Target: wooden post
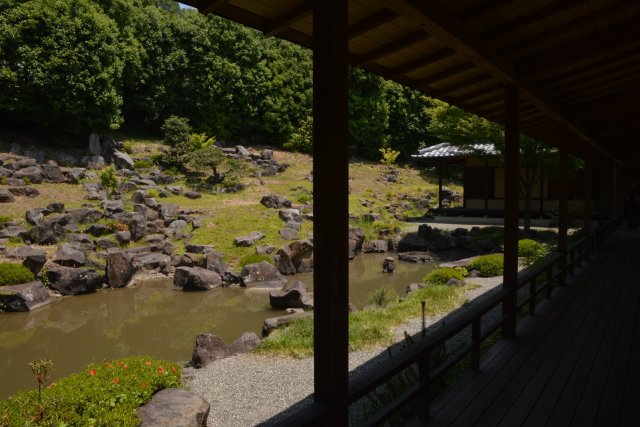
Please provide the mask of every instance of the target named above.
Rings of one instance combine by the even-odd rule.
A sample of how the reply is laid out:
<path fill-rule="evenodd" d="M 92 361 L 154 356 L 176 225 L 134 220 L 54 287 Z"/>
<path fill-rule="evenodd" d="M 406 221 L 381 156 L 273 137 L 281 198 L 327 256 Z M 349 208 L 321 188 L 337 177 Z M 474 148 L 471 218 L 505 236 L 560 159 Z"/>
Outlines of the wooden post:
<path fill-rule="evenodd" d="M 314 32 L 313 57 L 313 122 L 314 259 L 314 283 L 319 284 L 314 290 L 314 397 L 316 402 L 325 405 L 330 409 L 329 419 L 323 421 L 323 425 L 344 426 L 348 424 L 348 185 L 348 25 L 347 2 L 340 0 L 315 0 L 313 20 Z"/>
<path fill-rule="evenodd" d="M 484 173 L 485 177 L 484 194 L 484 216 L 488 218 L 489 203 L 488 198 L 489 200 L 489 186 L 490 180 L 489 173 L 488 160 L 484 160 Z"/>
<path fill-rule="evenodd" d="M 540 194 L 539 208 L 540 212 L 539 217 L 542 219 L 544 215 L 544 203 L 545 177 L 545 173 L 544 169 L 541 168 L 540 173 L 540 184 L 539 188 Z"/>
<path fill-rule="evenodd" d="M 518 86 L 509 84 L 505 86 L 504 94 L 505 98 L 504 106 L 505 112 L 505 199 L 504 222 L 504 267 L 503 286 L 512 290 L 503 302 L 503 313 L 509 317 L 502 326 L 502 335 L 507 338 L 515 338 L 516 332 L 518 260 L 519 197 L 519 142 L 518 119 Z"/>
<path fill-rule="evenodd" d="M 585 159 L 584 177 L 583 175 L 584 183 L 584 221 L 583 228 L 586 237 L 590 236 L 592 232 L 591 219 L 592 221 L 592 192 L 593 170 L 593 160 L 590 153 Z"/>
<path fill-rule="evenodd" d="M 568 153 L 565 144 L 561 144 L 559 150 L 559 185 L 558 189 L 559 197 L 559 212 L 558 235 L 558 250 L 562 257 L 560 264 L 561 273 L 559 277 L 558 286 L 566 286 L 567 260 L 567 248 L 568 238 L 567 234 L 568 226 Z"/>
<path fill-rule="evenodd" d="M 443 193 L 442 191 L 443 183 L 443 179 L 442 162 L 439 162 L 437 168 L 438 166 L 438 209 L 441 210 L 442 208 L 442 197 Z M 441 211 L 440 214 L 442 214 Z"/>

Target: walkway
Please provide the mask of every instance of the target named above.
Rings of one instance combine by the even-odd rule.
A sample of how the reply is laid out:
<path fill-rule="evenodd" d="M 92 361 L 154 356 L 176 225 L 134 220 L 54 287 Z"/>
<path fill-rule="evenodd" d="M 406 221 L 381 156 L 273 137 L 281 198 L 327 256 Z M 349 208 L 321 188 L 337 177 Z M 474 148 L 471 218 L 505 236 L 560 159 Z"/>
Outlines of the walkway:
<path fill-rule="evenodd" d="M 504 342 L 488 355 L 480 372 L 453 390 L 434 406 L 430 426 L 544 426 L 592 426 L 639 425 L 637 409 L 640 404 L 640 308 L 640 232 L 621 230 L 614 234 L 598 257 L 574 278 L 569 288 L 554 292 L 553 304 L 549 304 L 544 311 L 541 306 L 537 317 L 520 328 L 518 339 Z"/>

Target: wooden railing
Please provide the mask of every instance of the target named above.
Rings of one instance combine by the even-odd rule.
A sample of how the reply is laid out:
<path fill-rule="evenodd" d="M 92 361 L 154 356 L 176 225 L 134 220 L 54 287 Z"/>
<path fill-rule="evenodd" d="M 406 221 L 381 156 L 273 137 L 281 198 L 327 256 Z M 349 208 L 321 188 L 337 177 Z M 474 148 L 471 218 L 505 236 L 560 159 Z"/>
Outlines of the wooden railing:
<path fill-rule="evenodd" d="M 375 367 L 350 382 L 348 397 L 349 404 L 354 403 L 405 370 L 417 365 L 419 381 L 392 401 L 366 422 L 366 426 L 378 425 L 391 416 L 419 394 L 430 402 L 431 398 L 431 384 L 444 376 L 465 357 L 470 356 L 470 368 L 476 371 L 480 369 L 481 348 L 483 343 L 502 326 L 506 320 L 523 312 L 533 316 L 536 312 L 536 306 L 541 298 L 552 298 L 552 290 L 560 283 L 559 279 L 562 274 L 572 275 L 579 267 L 591 257 L 618 225 L 619 221 L 612 221 L 598 229 L 588 237 L 584 237 L 570 245 L 566 254 L 557 253 L 549 257 L 541 264 L 519 275 L 517 287 L 503 287 L 489 297 L 453 319 L 445 326 L 429 334 L 386 362 Z M 431 367 L 432 353 L 451 338 L 471 327 L 471 339 L 437 366 Z M 329 409 L 318 404 L 314 404 L 287 419 L 285 424 L 293 426 L 310 425 L 320 425 L 320 421 Z M 500 306 L 514 292 L 518 293 L 517 313 L 503 313 L 489 325 L 482 325 L 482 316 Z"/>

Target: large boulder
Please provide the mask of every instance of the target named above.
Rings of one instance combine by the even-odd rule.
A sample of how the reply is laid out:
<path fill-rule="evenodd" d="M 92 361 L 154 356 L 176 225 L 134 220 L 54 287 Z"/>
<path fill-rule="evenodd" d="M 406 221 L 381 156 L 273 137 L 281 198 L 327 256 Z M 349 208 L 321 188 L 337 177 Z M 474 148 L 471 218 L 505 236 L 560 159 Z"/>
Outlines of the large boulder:
<path fill-rule="evenodd" d="M 362 246 L 365 239 L 365 235 L 364 231 L 360 228 L 355 227 L 351 227 L 348 232 L 348 245 L 349 250 L 348 255 L 349 259 L 353 259 L 358 254 L 362 251 Z"/>
<path fill-rule="evenodd" d="M 174 285 L 181 288 L 186 291 L 193 290 L 208 290 L 222 285 L 222 278 L 218 273 L 201 267 L 178 267 L 175 272 L 173 281 Z"/>
<path fill-rule="evenodd" d="M 281 326 L 288 324 L 297 319 L 313 316 L 313 312 L 309 311 L 310 312 L 302 312 L 288 315 L 265 319 L 263 323 L 262 330 L 262 338 L 266 337 L 275 329 Z"/>
<path fill-rule="evenodd" d="M 260 343 L 260 338 L 253 332 L 245 332 L 242 336 L 237 339 L 231 344 L 229 346 L 230 353 L 233 355 L 252 352 Z"/>
<path fill-rule="evenodd" d="M 220 275 L 225 286 L 242 283 L 242 279 L 236 272 L 229 269 L 227 265 L 223 260 L 223 254 L 212 251 L 206 252 L 203 262 L 203 266 L 207 269 L 215 272 Z"/>
<path fill-rule="evenodd" d="M 280 273 L 276 267 L 265 261 L 253 264 L 249 264 L 244 267 L 241 273 L 242 282 L 243 286 L 251 288 L 265 288 L 269 289 L 282 287 L 286 282 L 286 278 Z"/>
<path fill-rule="evenodd" d="M 47 164 L 42 166 L 42 174 L 44 178 L 47 182 L 55 183 L 59 183 L 66 182 L 66 178 L 62 172 L 59 166 L 55 165 Z"/>
<path fill-rule="evenodd" d="M 119 288 L 126 287 L 129 283 L 135 271 L 135 267 L 133 261 L 133 255 L 120 251 L 112 251 L 107 254 L 106 267 L 106 277 L 108 286 L 112 288 Z"/>
<path fill-rule="evenodd" d="M 192 354 L 191 365 L 197 369 L 207 366 L 210 363 L 216 360 L 225 358 L 230 356 L 231 353 L 228 347 L 221 338 L 213 334 L 206 333 L 197 335 L 194 348 Z"/>
<path fill-rule="evenodd" d="M 6 189 L 2 189 L 1 191 L 0 189 L 0 203 L 10 203 L 15 201 L 15 198 L 13 194 L 7 190 Z"/>
<path fill-rule="evenodd" d="M 12 195 L 17 196 L 32 198 L 34 198 L 40 195 L 40 193 L 38 189 L 32 186 L 19 185 L 21 186 L 14 186 L 7 189 Z"/>
<path fill-rule="evenodd" d="M 21 246 L 9 252 L 6 256 L 9 258 L 21 259 L 23 265 L 31 270 L 34 275 L 38 275 L 46 262 L 46 255 L 45 251 L 27 246 Z"/>
<path fill-rule="evenodd" d="M 285 245 L 280 248 L 274 257 L 274 261 L 277 268 L 282 274 L 287 275 L 291 275 L 296 273 L 296 269 L 291 259 L 291 249 L 289 245 Z"/>
<path fill-rule="evenodd" d="M 62 244 L 58 246 L 58 249 L 52 261 L 60 265 L 70 267 L 80 267 L 85 265 L 86 261 L 86 256 L 84 252 L 80 246 L 72 244 Z"/>
<path fill-rule="evenodd" d="M 279 212 L 279 217 L 285 222 L 302 222 L 300 210 L 291 208 L 289 209 L 281 209 Z"/>
<path fill-rule="evenodd" d="M 0 230 L 0 238 L 14 238 L 12 237 L 24 238 L 27 234 L 28 230 L 23 226 L 11 225 L 13 226 L 8 226 Z"/>
<path fill-rule="evenodd" d="M 2 287 L 0 293 L 0 312 L 4 311 L 9 312 L 23 312 L 32 310 L 49 302 L 49 295 L 46 289 L 40 281 L 36 281 L 28 283 Z"/>
<path fill-rule="evenodd" d="M 103 218 L 104 214 L 99 210 L 92 208 L 80 208 L 76 209 L 67 210 L 67 214 L 71 215 L 74 220 L 80 224 L 93 223 Z"/>
<path fill-rule="evenodd" d="M 42 183 L 43 179 L 42 171 L 40 167 L 36 166 L 28 166 L 17 171 L 13 174 L 13 178 L 18 179 L 27 180 L 31 183 L 36 184 Z"/>
<path fill-rule="evenodd" d="M 287 283 L 280 291 L 271 291 L 269 294 L 271 307 L 276 309 L 299 308 L 313 308 L 313 296 L 307 290 L 303 282 L 299 281 L 294 281 Z"/>
<path fill-rule="evenodd" d="M 398 253 L 398 259 L 403 261 L 415 263 L 423 263 L 431 261 L 437 258 L 432 253 L 428 252 L 412 251 L 407 252 L 402 252 Z"/>
<path fill-rule="evenodd" d="M 299 232 L 295 229 L 292 227 L 288 226 L 280 230 L 280 235 L 283 239 L 288 241 L 297 240 L 300 238 Z"/>
<path fill-rule="evenodd" d="M 171 257 L 161 253 L 148 253 L 134 256 L 134 265 L 137 271 L 157 272 L 165 274 L 169 274 L 171 265 Z"/>
<path fill-rule="evenodd" d="M 76 295 L 94 292 L 103 283 L 103 278 L 93 269 L 67 267 L 57 265 L 52 263 L 45 266 L 46 270 L 45 274 L 50 287 L 63 295 Z"/>
<path fill-rule="evenodd" d="M 131 157 L 126 153 L 116 150 L 113 153 L 113 162 L 117 170 L 123 169 L 130 170 L 134 170 L 134 163 Z"/>
<path fill-rule="evenodd" d="M 206 427 L 210 408 L 210 404 L 201 397 L 184 389 L 172 388 L 166 388 L 154 394 L 151 400 L 137 410 L 137 415 L 140 420 L 140 427 L 171 427 L 175 426 L 194 427 Z"/>
<path fill-rule="evenodd" d="M 287 208 L 291 208 L 292 205 L 290 201 L 285 197 L 273 193 L 268 195 L 263 196 L 260 201 L 261 204 L 268 208 L 272 208 L 279 209 L 283 207 Z"/>
<path fill-rule="evenodd" d="M 242 247 L 247 247 L 251 246 L 257 242 L 265 237 L 265 233 L 254 231 L 247 235 L 234 238 L 234 245 Z"/>
<path fill-rule="evenodd" d="M 381 240 L 377 239 L 379 240 L 374 240 L 364 243 L 362 247 L 362 253 L 384 253 L 388 251 L 388 240 Z"/>

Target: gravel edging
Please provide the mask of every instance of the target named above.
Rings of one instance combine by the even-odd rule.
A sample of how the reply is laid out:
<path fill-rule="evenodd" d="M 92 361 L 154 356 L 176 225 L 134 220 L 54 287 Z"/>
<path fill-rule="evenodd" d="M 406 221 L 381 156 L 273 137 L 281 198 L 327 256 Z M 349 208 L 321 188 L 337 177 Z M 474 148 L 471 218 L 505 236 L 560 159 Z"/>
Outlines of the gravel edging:
<path fill-rule="evenodd" d="M 215 361 L 204 368 L 190 371 L 191 380 L 187 382 L 187 388 L 203 397 L 211 406 L 208 422 L 208 426 L 242 427 L 259 424 L 266 425 L 276 425 L 278 421 L 312 402 L 313 384 L 313 358 L 297 359 L 289 357 L 243 354 Z M 388 348 L 377 347 L 364 351 L 349 352 L 349 363 L 350 377 L 360 375 L 388 358 Z M 491 278 L 478 278 L 468 279 L 467 283 L 478 286 L 466 291 L 464 296 L 469 301 L 479 302 L 487 298 L 502 282 L 502 276 Z M 419 334 L 422 329 L 422 318 L 415 318 L 396 328 L 395 333 L 396 344 L 401 344 L 405 338 L 405 332 L 410 335 Z M 429 316 L 426 320 L 426 325 L 429 331 L 443 326 L 448 313 L 437 316 Z M 447 342 L 447 348 L 455 348 L 465 341 L 470 333 L 461 333 Z M 454 315 L 459 315 L 474 304 L 464 304 Z M 499 307 L 496 308 L 484 316 L 499 316 Z"/>

